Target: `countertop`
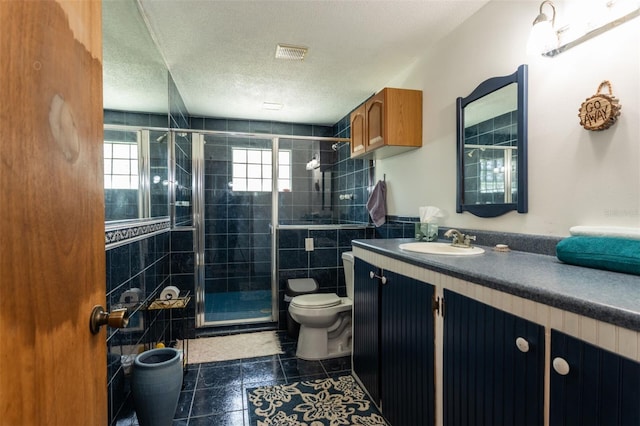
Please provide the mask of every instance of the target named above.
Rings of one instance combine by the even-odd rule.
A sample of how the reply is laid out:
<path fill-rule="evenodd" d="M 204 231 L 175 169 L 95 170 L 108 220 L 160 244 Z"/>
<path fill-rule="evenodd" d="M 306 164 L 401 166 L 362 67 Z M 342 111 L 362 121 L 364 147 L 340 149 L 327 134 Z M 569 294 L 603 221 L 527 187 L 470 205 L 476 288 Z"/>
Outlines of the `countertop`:
<path fill-rule="evenodd" d="M 469 256 L 453 256 L 422 254 L 399 249 L 399 244 L 414 241 L 413 239 L 371 239 L 367 240 L 353 240 L 352 245 L 401 261 L 521 297 L 640 332 L 640 276 L 613 272 L 564 264 L 555 257 L 518 251 L 498 252 L 489 247 L 477 245 L 485 250 L 484 254 Z"/>

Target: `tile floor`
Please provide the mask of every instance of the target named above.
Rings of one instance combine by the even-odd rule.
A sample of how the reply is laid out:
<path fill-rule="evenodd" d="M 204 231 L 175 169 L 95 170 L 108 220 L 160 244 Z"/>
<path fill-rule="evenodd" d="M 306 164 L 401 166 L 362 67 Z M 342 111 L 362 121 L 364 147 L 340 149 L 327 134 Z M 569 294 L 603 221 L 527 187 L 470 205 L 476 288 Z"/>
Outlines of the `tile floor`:
<path fill-rule="evenodd" d="M 231 426 L 249 426 L 247 407 L 246 389 L 260 386 L 287 383 L 309 379 L 333 377 L 352 373 L 350 357 L 346 357 L 320 361 L 305 361 L 295 357 L 296 341 L 288 337 L 286 332 L 278 332 L 284 353 L 279 355 L 220 362 L 196 364 L 192 365 L 184 380 L 185 385 L 180 397 L 173 424 L 175 426 L 198 426 L 202 425 Z M 118 422 L 118 426 L 134 426 L 138 424 L 134 412 L 129 417 Z"/>

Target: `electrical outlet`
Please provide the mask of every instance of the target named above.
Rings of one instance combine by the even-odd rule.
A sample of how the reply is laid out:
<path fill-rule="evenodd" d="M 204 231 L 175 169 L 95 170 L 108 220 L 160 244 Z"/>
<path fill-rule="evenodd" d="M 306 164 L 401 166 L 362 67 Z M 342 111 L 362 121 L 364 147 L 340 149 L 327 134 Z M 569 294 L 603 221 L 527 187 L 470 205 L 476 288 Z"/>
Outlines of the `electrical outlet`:
<path fill-rule="evenodd" d="M 305 251 L 314 251 L 314 239 L 312 238 L 305 238 Z"/>

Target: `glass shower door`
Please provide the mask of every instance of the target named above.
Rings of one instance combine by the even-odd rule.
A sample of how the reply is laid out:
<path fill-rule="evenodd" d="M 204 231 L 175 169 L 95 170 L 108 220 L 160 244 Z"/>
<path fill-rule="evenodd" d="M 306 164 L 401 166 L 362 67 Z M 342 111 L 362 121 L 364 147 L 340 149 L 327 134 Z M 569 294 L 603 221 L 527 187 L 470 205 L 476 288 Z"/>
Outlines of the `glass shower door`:
<path fill-rule="evenodd" d="M 199 197 L 201 201 L 196 228 L 200 235 L 199 287 L 201 303 L 200 325 L 226 325 L 273 321 L 274 296 L 272 281 L 272 231 L 273 141 L 269 139 L 248 138 L 207 134 L 199 135 L 201 155 L 200 166 L 202 177 Z"/>

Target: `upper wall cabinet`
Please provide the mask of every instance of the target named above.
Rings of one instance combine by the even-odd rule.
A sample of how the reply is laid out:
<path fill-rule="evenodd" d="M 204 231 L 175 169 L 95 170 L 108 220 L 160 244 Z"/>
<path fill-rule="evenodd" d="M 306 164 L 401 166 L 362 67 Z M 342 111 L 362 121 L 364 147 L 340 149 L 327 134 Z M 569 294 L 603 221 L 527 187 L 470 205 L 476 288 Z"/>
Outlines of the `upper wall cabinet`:
<path fill-rule="evenodd" d="M 356 109 L 351 115 L 351 158 L 372 158 L 379 159 L 399 154 L 408 150 L 422 147 L 422 92 L 417 90 L 385 88 Z"/>

